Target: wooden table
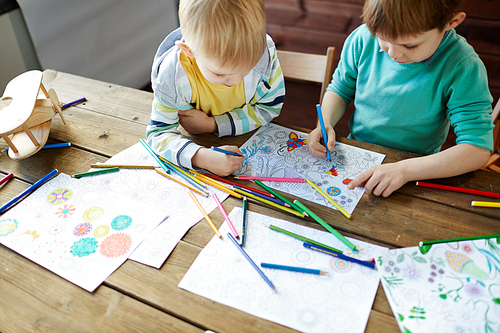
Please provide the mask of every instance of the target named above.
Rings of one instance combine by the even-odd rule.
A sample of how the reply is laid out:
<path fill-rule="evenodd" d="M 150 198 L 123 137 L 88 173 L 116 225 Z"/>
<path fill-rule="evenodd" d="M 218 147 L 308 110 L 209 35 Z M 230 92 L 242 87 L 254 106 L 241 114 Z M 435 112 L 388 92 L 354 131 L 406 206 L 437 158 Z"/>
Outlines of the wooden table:
<path fill-rule="evenodd" d="M 113 332 L 141 331 L 148 332 L 202 332 L 209 329 L 218 332 L 292 332 L 293 330 L 214 302 L 178 288 L 178 284 L 198 254 L 214 235 L 207 223 L 199 223 L 187 233 L 161 268 L 156 269 L 128 260 L 93 293 L 87 292 L 5 247 L 0 245 L 0 332 L 46 331 Z M 69 174 L 87 171 L 92 163 L 102 162 L 144 138 L 153 98 L 151 93 L 46 69 L 43 80 L 47 89 L 54 88 L 62 102 L 68 102 L 85 96 L 89 102 L 65 110 L 64 115 L 68 125 L 63 125 L 59 117 L 54 118 L 48 143 L 71 142 L 73 146 L 66 148 L 41 150 L 32 157 L 19 161 L 11 160 L 3 150 L 8 146 L 0 139 L 0 178 L 12 171 L 16 178 L 0 188 L 0 205 L 5 203 L 53 169 Z M 307 203 L 319 216 L 345 235 L 391 248 L 415 246 L 422 240 L 443 239 L 495 233 L 500 233 L 500 210 L 471 207 L 470 202 L 476 198 L 471 195 L 417 187 L 413 184 L 408 184 L 386 199 L 365 194 L 349 220 L 337 212 L 314 203 Z M 365 332 L 400 332 L 381 285 Z M 440 181 L 450 185 L 500 192 L 500 178 L 495 172 L 479 171 Z M 338 139 L 342 142 L 386 154 L 385 163 L 412 157 L 407 153 L 343 138 Z M 242 145 L 251 135 L 219 138 L 210 134 L 190 137 L 196 142 L 206 146 L 226 144 Z M 277 210 L 251 203 L 250 210 L 315 228 L 322 228 L 309 219 L 300 219 Z M 231 196 L 223 204 L 227 211 L 242 204 Z M 210 214 L 218 227 L 224 219 L 217 209 Z M 4 108 L 8 102 L 0 102 L 0 108 Z"/>

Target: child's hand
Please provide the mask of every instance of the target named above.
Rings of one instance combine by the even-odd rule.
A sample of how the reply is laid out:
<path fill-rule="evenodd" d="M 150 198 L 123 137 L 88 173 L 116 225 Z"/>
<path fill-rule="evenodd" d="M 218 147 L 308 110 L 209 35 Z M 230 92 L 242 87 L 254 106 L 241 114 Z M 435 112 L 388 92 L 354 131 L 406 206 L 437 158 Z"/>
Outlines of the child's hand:
<path fill-rule="evenodd" d="M 354 189 L 355 187 L 364 186 L 367 193 L 379 196 L 387 197 L 402 186 L 408 181 L 406 175 L 405 169 L 401 163 L 389 163 L 371 167 L 371 168 L 362 173 L 351 182 L 348 186 L 349 189 Z"/>
<path fill-rule="evenodd" d="M 205 148 L 200 148 L 197 152 L 192 158 L 192 162 L 193 166 L 196 166 L 210 171 L 220 176 L 227 176 L 239 168 L 241 164 L 245 160 L 245 156 L 239 157 L 230 155 L 220 152 L 215 151 L 211 149 Z M 240 154 L 242 154 L 238 147 L 234 146 L 221 146 L 220 148 Z"/>
<path fill-rule="evenodd" d="M 209 116 L 204 112 L 200 110 L 196 109 L 192 109 L 188 110 L 178 110 L 179 122 L 181 125 L 188 133 L 193 134 L 212 133 L 217 131 L 217 125 L 214 118 Z"/>
<path fill-rule="evenodd" d="M 307 145 L 308 148 L 313 155 L 317 157 L 322 157 L 326 156 L 326 147 L 319 142 L 322 138 L 322 132 L 320 127 L 316 127 L 313 131 L 310 132 L 306 139 Z M 332 152 L 334 149 L 336 141 L 335 140 L 335 132 L 331 126 L 327 126 L 326 129 L 328 140 L 327 145 L 330 152 Z"/>

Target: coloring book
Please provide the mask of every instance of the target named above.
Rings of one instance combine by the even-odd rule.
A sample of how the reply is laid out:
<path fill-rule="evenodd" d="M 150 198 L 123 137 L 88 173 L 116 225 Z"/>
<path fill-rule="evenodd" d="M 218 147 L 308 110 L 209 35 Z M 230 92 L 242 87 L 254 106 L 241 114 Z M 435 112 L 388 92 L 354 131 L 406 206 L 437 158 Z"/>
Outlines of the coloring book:
<path fill-rule="evenodd" d="M 487 333 L 500 332 L 500 252 L 499 239 L 484 239 L 428 245 L 391 250 L 379 257 L 377 263 L 384 289 L 401 331 L 405 333 L 430 332 L 483 332 Z"/>
<path fill-rule="evenodd" d="M 328 161 L 326 157 L 319 158 L 312 155 L 306 145 L 307 134 L 299 131 L 295 131 L 275 124 L 269 123 L 261 128 L 246 142 L 239 148 L 245 157 L 245 161 L 233 175 L 297 178 L 308 178 L 315 183 L 344 209 L 351 214 L 364 193 L 364 188 L 347 189 L 347 185 L 362 172 L 373 166 L 381 164 L 385 155 L 341 143 L 336 143 L 335 148 L 331 153 L 332 161 Z M 335 209 L 336 208 L 306 183 L 276 182 L 264 182 L 268 186 L 281 191 Z"/>
<path fill-rule="evenodd" d="M 142 204 L 132 199 L 109 190 L 107 182 L 97 182 L 95 176 L 77 179 L 62 173 L 43 185 L 30 195 L 0 217 L 0 242 L 18 253 L 88 291 L 92 291 L 96 288 L 127 259 L 132 252 L 155 227 L 166 217 L 165 213 Z"/>
<path fill-rule="evenodd" d="M 180 288 L 259 317 L 305 332 L 364 332 L 379 284 L 379 275 L 376 270 L 304 248 L 302 241 L 271 229 L 267 225 L 273 225 L 341 250 L 347 255 L 362 260 L 378 257 L 379 251 L 384 251 L 385 248 L 350 238 L 356 246 L 355 251 L 350 250 L 332 234 L 253 212 L 247 211 L 246 239 L 244 249 L 259 268 L 261 262 L 318 269 L 328 272 L 328 275 L 316 275 L 304 273 L 261 268 L 277 289 L 272 289 L 237 249 L 227 235 L 229 228 L 226 222 L 219 229 L 224 238 L 214 237 L 200 253 L 179 284 Z M 229 216 L 237 230 L 241 230 L 242 216 L 242 209 L 237 207 L 233 209 Z"/>

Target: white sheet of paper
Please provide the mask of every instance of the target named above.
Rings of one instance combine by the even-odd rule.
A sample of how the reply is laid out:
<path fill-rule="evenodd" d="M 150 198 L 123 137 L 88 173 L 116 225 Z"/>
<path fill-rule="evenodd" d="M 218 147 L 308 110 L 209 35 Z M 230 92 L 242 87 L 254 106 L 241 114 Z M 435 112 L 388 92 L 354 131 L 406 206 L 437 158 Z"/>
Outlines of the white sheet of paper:
<path fill-rule="evenodd" d="M 135 200 L 155 209 L 162 211 L 168 218 L 150 233 L 129 258 L 133 260 L 159 269 L 180 240 L 190 228 L 201 220 L 203 216 L 188 193 L 188 189 L 150 169 L 119 169 L 120 176 L 115 173 L 99 175 L 111 183 L 110 189 L 119 193 L 124 193 Z M 153 165 L 159 165 L 140 142 L 109 158 L 105 164 Z M 212 197 L 204 197 L 195 193 L 198 200 L 208 214 L 217 207 Z M 227 198 L 228 194 L 209 186 L 210 191 L 215 192 L 221 202 Z M 185 182 L 182 178 L 172 173 L 173 177 Z"/>
<path fill-rule="evenodd" d="M 225 222 L 220 229 L 223 239 L 214 237 L 200 253 L 179 284 L 180 288 L 248 313 L 304 332 L 364 332 L 365 328 L 378 287 L 379 275 L 377 271 L 363 266 L 342 260 L 304 248 L 302 241 L 268 228 L 265 224 L 271 224 L 344 251 L 344 254 L 364 260 L 375 257 L 386 248 L 349 238 L 357 246 L 356 251 L 351 251 L 332 234 L 253 212 L 247 212 L 247 222 L 246 237 L 244 249 L 259 267 L 261 262 L 318 269 L 327 271 L 329 275 L 319 275 L 261 268 L 277 289 L 274 291 L 243 256 L 227 236 L 229 229 Z M 234 208 L 229 216 L 237 231 L 241 230 L 242 218 L 242 208 Z"/>
<path fill-rule="evenodd" d="M 435 244 L 428 248 L 411 247 L 386 251 L 377 261 L 384 289 L 399 326 L 402 332 L 422 333 L 433 332 L 449 333 L 462 332 L 500 332 L 500 247 L 497 239 L 483 240 L 485 239 Z"/>
<path fill-rule="evenodd" d="M 269 123 L 261 128 L 246 142 L 239 148 L 246 158 L 241 167 L 232 174 L 237 175 L 294 178 L 309 178 L 342 207 L 351 214 L 364 193 L 364 188 L 348 189 L 347 184 L 361 173 L 373 166 L 381 164 L 386 155 L 340 143 L 336 143 L 335 150 L 331 152 L 332 162 L 325 158 L 317 158 L 310 153 L 306 145 L 307 134 L 299 131 L 295 131 L 275 124 Z M 275 182 L 263 182 L 270 187 L 331 208 L 337 209 L 307 183 Z"/>
<path fill-rule="evenodd" d="M 75 284 L 89 291 L 93 291 L 114 271 L 120 266 L 143 240 L 166 216 L 163 212 L 143 204 L 133 199 L 110 190 L 110 183 L 103 180 L 102 175 L 92 176 L 76 179 L 64 174 L 59 174 L 0 217 L 0 242 L 4 245 Z"/>

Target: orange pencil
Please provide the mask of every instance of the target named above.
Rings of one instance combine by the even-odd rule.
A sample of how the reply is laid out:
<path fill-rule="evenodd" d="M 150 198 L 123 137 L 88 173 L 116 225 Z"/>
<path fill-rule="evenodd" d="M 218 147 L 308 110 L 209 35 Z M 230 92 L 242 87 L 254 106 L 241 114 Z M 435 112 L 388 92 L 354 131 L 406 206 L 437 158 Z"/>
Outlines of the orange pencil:
<path fill-rule="evenodd" d="M 213 222 L 207 214 L 193 193 L 194 192 L 188 191 L 189 194 L 195 203 L 198 207 L 201 212 L 204 216 L 204 217 L 211 227 L 215 233 L 219 238 L 222 238 L 222 236 Z"/>

